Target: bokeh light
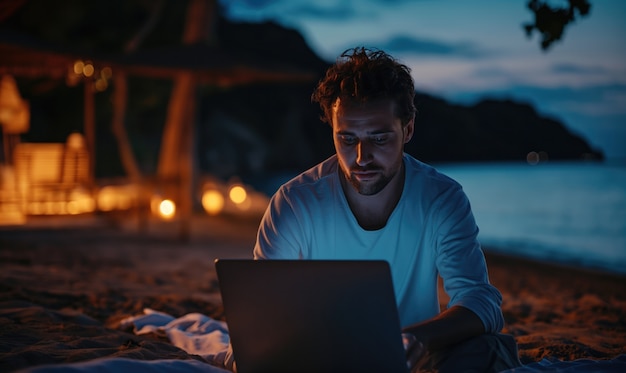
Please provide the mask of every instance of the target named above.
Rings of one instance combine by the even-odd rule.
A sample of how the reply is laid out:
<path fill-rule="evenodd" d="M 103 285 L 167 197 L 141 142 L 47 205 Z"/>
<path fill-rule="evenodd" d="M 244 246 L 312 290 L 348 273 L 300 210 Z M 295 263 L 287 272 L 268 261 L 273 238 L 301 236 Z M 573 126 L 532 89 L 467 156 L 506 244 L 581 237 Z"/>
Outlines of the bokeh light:
<path fill-rule="evenodd" d="M 84 62 L 79 60 L 80 61 L 76 61 L 73 66 L 73 71 L 76 75 L 80 75 L 83 73 L 84 67 Z"/>
<path fill-rule="evenodd" d="M 68 148 L 73 149 L 73 150 L 85 148 L 85 140 L 82 134 L 81 134 L 77 132 L 72 132 L 68 137 L 66 141 Z"/>
<path fill-rule="evenodd" d="M 244 187 L 240 185 L 235 185 L 230 188 L 229 195 L 229 199 L 236 204 L 240 204 L 244 203 L 247 198 L 247 193 Z"/>
<path fill-rule="evenodd" d="M 175 215 L 176 211 L 176 207 L 174 202 L 173 201 L 168 199 L 163 199 L 159 204 L 158 210 L 159 212 L 159 216 L 165 219 L 172 219 Z"/>
<path fill-rule="evenodd" d="M 531 165 L 536 165 L 541 162 L 545 162 L 548 161 L 548 154 L 544 151 L 535 152 L 537 151 L 532 151 L 527 154 L 526 159 L 527 163 Z"/>
<path fill-rule="evenodd" d="M 92 63 L 88 62 L 84 64 L 83 71 L 82 71 L 84 76 L 89 77 L 93 76 L 95 69 Z"/>
<path fill-rule="evenodd" d="M 116 208 L 117 200 L 117 192 L 114 187 L 110 186 L 104 186 L 99 192 L 97 198 L 97 202 L 98 206 L 101 211 L 111 211 Z"/>
<path fill-rule="evenodd" d="M 218 190 L 212 189 L 207 189 L 202 196 L 202 205 L 204 209 L 207 213 L 211 215 L 215 215 L 219 214 L 223 210 L 225 203 L 224 196 Z"/>
<path fill-rule="evenodd" d="M 110 79 L 112 76 L 112 69 L 109 67 L 104 67 L 103 69 L 102 67 L 101 74 L 102 78 L 106 79 Z"/>

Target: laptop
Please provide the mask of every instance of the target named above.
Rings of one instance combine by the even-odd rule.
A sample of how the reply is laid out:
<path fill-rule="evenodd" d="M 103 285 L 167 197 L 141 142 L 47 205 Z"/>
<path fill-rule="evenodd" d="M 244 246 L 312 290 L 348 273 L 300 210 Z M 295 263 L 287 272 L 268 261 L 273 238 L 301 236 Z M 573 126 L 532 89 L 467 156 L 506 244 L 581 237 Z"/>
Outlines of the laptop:
<path fill-rule="evenodd" d="M 216 259 L 215 264 L 228 328 L 238 373 L 267 372 L 408 372 L 389 264 L 385 261 L 323 260 L 280 260 Z"/>

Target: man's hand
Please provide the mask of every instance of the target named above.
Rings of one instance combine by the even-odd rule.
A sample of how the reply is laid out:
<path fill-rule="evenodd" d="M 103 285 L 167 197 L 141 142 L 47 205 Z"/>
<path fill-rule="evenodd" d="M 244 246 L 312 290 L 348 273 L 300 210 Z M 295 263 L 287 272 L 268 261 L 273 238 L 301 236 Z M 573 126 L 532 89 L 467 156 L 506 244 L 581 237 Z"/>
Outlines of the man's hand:
<path fill-rule="evenodd" d="M 426 349 L 423 343 L 416 338 L 413 334 L 409 333 L 402 333 L 402 338 L 407 358 L 407 366 L 411 372 L 417 372 L 422 359 L 426 354 Z"/>

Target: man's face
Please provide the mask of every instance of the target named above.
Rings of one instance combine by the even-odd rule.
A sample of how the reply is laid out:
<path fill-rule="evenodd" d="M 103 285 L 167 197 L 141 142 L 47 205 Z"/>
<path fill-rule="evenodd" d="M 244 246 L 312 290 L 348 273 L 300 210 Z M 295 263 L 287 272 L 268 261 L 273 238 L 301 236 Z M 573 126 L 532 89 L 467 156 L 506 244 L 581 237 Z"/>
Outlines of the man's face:
<path fill-rule="evenodd" d="M 381 191 L 398 173 L 401 169 L 404 144 L 409 141 L 413 133 L 413 120 L 403 128 L 400 120 L 395 114 L 395 104 L 390 100 L 383 100 L 370 103 L 345 105 L 338 100 L 333 107 L 332 120 L 334 143 L 341 170 L 352 186 L 362 195 L 373 195 Z"/>

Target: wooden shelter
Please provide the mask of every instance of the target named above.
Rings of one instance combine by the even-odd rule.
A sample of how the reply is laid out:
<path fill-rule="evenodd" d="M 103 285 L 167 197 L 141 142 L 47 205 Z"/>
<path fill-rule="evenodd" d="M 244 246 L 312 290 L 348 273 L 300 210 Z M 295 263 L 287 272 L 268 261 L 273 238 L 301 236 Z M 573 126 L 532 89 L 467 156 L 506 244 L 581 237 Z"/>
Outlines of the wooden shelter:
<path fill-rule="evenodd" d="M 97 88 L 97 79 L 106 71 L 105 77 L 113 81 L 114 97 L 113 131 L 116 135 L 123 163 L 131 181 L 143 178 L 137 170 L 124 129 L 124 113 L 126 109 L 126 76 L 173 80 L 174 84 L 169 105 L 155 180 L 176 185 L 181 206 L 181 238 L 187 238 L 192 209 L 193 189 L 192 185 L 193 159 L 191 140 L 195 107 L 195 88 L 199 85 L 209 85 L 221 87 L 259 82 L 282 82 L 311 81 L 316 78 L 316 73 L 277 62 L 267 62 L 263 57 L 250 54 L 245 51 L 233 52 L 219 47 L 206 32 L 205 24 L 211 15 L 210 0 L 190 0 L 186 27 L 181 45 L 150 50 L 141 50 L 113 55 L 78 50 L 69 46 L 54 45 L 6 30 L 0 32 L 0 76 L 7 74 L 23 78 L 47 77 L 84 85 L 84 134 L 90 163 L 89 172 L 93 178 L 95 161 L 95 111 L 94 94 Z M 90 73 L 82 69 L 88 65 Z"/>

